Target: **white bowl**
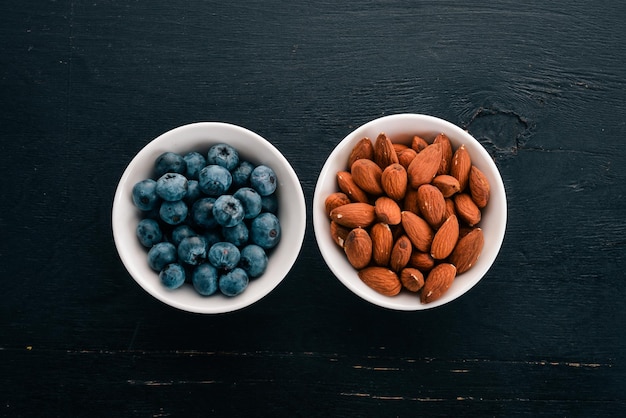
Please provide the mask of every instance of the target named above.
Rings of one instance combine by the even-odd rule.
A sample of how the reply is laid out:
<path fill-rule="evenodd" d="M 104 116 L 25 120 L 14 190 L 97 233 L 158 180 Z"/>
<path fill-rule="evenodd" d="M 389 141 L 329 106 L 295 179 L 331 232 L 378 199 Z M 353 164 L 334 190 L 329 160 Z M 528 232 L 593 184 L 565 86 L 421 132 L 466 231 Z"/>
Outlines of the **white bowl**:
<path fill-rule="evenodd" d="M 388 309 L 408 311 L 423 310 L 440 306 L 458 298 L 478 283 L 494 262 L 502 244 L 506 227 L 507 215 L 507 204 L 504 186 L 498 170 L 492 158 L 476 139 L 456 125 L 435 117 L 417 114 L 397 114 L 379 118 L 363 125 L 346 136 L 331 153 L 321 171 L 316 185 L 313 202 L 313 223 L 316 239 L 323 258 L 336 277 L 350 290 L 365 300 Z M 430 142 L 439 133 L 444 133 L 449 137 L 454 149 L 464 144 L 470 155 L 473 163 L 484 173 L 490 183 L 491 190 L 490 201 L 482 213 L 481 227 L 484 235 L 484 247 L 479 259 L 471 269 L 457 276 L 449 290 L 439 299 L 427 304 L 421 304 L 419 296 L 404 290 L 397 296 L 385 296 L 373 290 L 361 281 L 356 271 L 348 262 L 344 252 L 333 240 L 330 234 L 328 217 L 325 210 L 325 200 L 328 195 L 337 191 L 336 172 L 347 169 L 347 161 L 351 151 L 358 141 L 364 137 L 369 137 L 374 143 L 380 132 L 385 132 L 392 141 L 409 144 L 414 135 L 418 135 Z"/>
<path fill-rule="evenodd" d="M 239 126 L 216 122 L 201 122 L 178 127 L 159 136 L 144 147 L 133 159 L 123 173 L 115 194 L 112 212 L 112 225 L 115 243 L 121 259 L 129 273 L 144 290 L 166 304 L 185 311 L 208 314 L 221 313 L 239 310 L 256 302 L 268 294 L 284 279 L 297 259 L 303 242 L 306 225 L 306 209 L 303 191 L 297 175 L 285 157 L 269 142 L 257 134 Z M 133 205 L 131 195 L 133 186 L 138 182 L 151 176 L 155 160 L 161 154 L 168 151 L 184 154 L 191 151 L 198 151 L 206 155 L 210 146 L 217 143 L 227 143 L 236 148 L 241 158 L 256 164 L 265 164 L 274 170 L 278 179 L 277 195 L 279 204 L 278 215 L 281 225 L 281 241 L 270 253 L 268 267 L 262 276 L 251 280 L 245 291 L 234 297 L 227 297 L 220 294 L 201 296 L 189 284 L 171 291 L 162 285 L 157 274 L 148 266 L 146 249 L 139 243 L 135 230 L 142 213 Z"/>

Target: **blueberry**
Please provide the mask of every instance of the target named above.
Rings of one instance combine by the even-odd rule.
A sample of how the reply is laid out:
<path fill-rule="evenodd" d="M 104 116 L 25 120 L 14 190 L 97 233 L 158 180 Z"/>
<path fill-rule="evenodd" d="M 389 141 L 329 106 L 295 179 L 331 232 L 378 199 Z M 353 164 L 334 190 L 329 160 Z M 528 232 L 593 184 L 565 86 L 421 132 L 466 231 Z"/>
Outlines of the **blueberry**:
<path fill-rule="evenodd" d="M 278 199 L 276 195 L 277 194 L 273 194 L 266 196 L 262 196 L 262 211 L 265 212 L 269 212 L 275 214 L 277 214 L 278 210 Z"/>
<path fill-rule="evenodd" d="M 224 240 L 218 229 L 211 229 L 201 234 L 201 236 L 205 241 L 207 250 L 207 254 L 212 245 L 216 243 Z"/>
<path fill-rule="evenodd" d="M 222 226 L 231 227 L 241 222 L 244 218 L 245 214 L 244 209 L 240 201 L 231 195 L 222 195 L 216 199 L 213 208 L 213 214 L 217 222 Z"/>
<path fill-rule="evenodd" d="M 232 185 L 236 188 L 244 187 L 245 186 L 249 186 L 250 182 L 250 176 L 255 167 L 253 164 L 247 161 L 241 161 L 239 165 L 231 172 L 233 180 Z"/>
<path fill-rule="evenodd" d="M 185 281 L 185 271 L 183 267 L 179 264 L 175 263 L 171 263 L 164 267 L 165 268 L 159 272 L 159 277 L 163 285 L 169 289 L 176 289 L 183 285 Z"/>
<path fill-rule="evenodd" d="M 239 154 L 235 148 L 227 144 L 216 144 L 211 147 L 208 152 L 207 157 L 207 164 L 213 164 L 221 166 L 225 168 L 230 171 L 234 169 L 239 163 Z"/>
<path fill-rule="evenodd" d="M 222 227 L 222 234 L 225 241 L 230 242 L 239 247 L 248 242 L 249 232 L 248 228 L 244 222 L 241 222 L 231 227 Z"/>
<path fill-rule="evenodd" d="M 208 165 L 201 170 L 199 174 L 199 188 L 207 195 L 216 197 L 225 193 L 230 187 L 232 183 L 232 174 L 225 168 L 218 165 Z"/>
<path fill-rule="evenodd" d="M 218 282 L 219 290 L 225 295 L 230 297 L 235 296 L 241 293 L 245 290 L 249 283 L 249 279 L 246 273 L 242 268 L 236 268 L 228 273 L 221 275 Z"/>
<path fill-rule="evenodd" d="M 148 252 L 148 262 L 150 267 L 154 270 L 159 272 L 167 265 L 175 262 L 177 259 L 176 247 L 172 243 L 166 242 L 161 242 L 154 245 Z"/>
<path fill-rule="evenodd" d="M 139 240 L 142 245 L 149 248 L 158 243 L 162 241 L 162 233 L 161 229 L 159 225 L 155 220 L 146 218 L 141 220 L 138 224 L 136 230 L 136 234 Z"/>
<path fill-rule="evenodd" d="M 244 209 L 244 219 L 252 219 L 256 217 L 261 212 L 262 208 L 262 199 L 260 195 L 253 189 L 249 187 L 244 187 L 237 190 L 232 196 L 240 201 Z"/>
<path fill-rule="evenodd" d="M 204 296 L 208 296 L 214 294 L 218 288 L 218 270 L 209 263 L 204 263 L 199 265 L 193 270 L 192 277 L 192 285 L 198 293 Z"/>
<path fill-rule="evenodd" d="M 251 244 L 246 246 L 241 250 L 239 266 L 240 268 L 244 269 L 250 278 L 255 278 L 260 276 L 266 269 L 268 262 L 268 258 L 263 248 L 257 245 Z"/>
<path fill-rule="evenodd" d="M 240 251 L 234 244 L 227 242 L 219 242 L 211 246 L 208 255 L 208 260 L 215 268 L 225 270 L 231 270 L 236 267 L 240 259 Z"/>
<path fill-rule="evenodd" d="M 218 224 L 213 214 L 213 209 L 216 199 L 211 197 L 206 197 L 197 200 L 193 205 L 191 209 L 191 216 L 193 221 L 197 226 L 208 229 L 216 227 Z"/>
<path fill-rule="evenodd" d="M 158 178 L 166 173 L 178 173 L 183 174 L 186 170 L 186 163 L 183 157 L 179 154 L 172 152 L 165 152 L 158 157 L 155 162 L 155 173 Z"/>
<path fill-rule="evenodd" d="M 204 156 L 198 152 L 188 152 L 183 158 L 186 164 L 186 171 L 185 173 L 187 178 L 197 180 L 199 173 L 204 166 L 206 166 L 206 160 Z"/>
<path fill-rule="evenodd" d="M 184 238 L 190 237 L 197 236 L 197 233 L 189 225 L 183 224 L 176 227 L 172 232 L 171 237 L 171 241 L 175 246 L 179 246 L 181 242 Z"/>
<path fill-rule="evenodd" d="M 157 180 L 156 189 L 157 195 L 166 201 L 177 201 L 182 199 L 186 195 L 188 186 L 187 178 L 181 174 L 175 173 L 166 173 Z"/>
<path fill-rule="evenodd" d="M 188 180 L 187 193 L 183 199 L 190 207 L 197 200 L 202 196 L 202 192 L 199 187 L 199 184 L 197 180 Z"/>
<path fill-rule="evenodd" d="M 197 265 L 203 262 L 206 258 L 206 243 L 203 238 L 196 236 L 183 238 L 178 247 L 178 258 L 183 262 L 190 265 Z"/>
<path fill-rule="evenodd" d="M 263 165 L 258 165 L 253 171 L 250 178 L 251 186 L 262 196 L 266 196 L 272 194 L 276 190 L 277 186 L 277 178 L 274 172 L 270 167 Z"/>
<path fill-rule="evenodd" d="M 155 180 L 151 179 L 146 179 L 134 184 L 132 191 L 132 199 L 135 206 L 142 211 L 149 211 L 155 208 L 159 202 L 159 198 L 156 192 L 156 188 L 157 184 Z"/>
<path fill-rule="evenodd" d="M 168 201 L 162 202 L 159 212 L 161 219 L 168 224 L 173 225 L 178 225 L 184 222 L 187 217 L 188 212 L 188 208 L 186 204 L 181 200 L 172 202 Z"/>
<path fill-rule="evenodd" d="M 252 243 L 256 244 L 265 249 L 271 249 L 277 245 L 281 236 L 281 230 L 278 218 L 272 213 L 265 212 L 256 217 L 251 223 L 250 234 L 250 239 Z"/>

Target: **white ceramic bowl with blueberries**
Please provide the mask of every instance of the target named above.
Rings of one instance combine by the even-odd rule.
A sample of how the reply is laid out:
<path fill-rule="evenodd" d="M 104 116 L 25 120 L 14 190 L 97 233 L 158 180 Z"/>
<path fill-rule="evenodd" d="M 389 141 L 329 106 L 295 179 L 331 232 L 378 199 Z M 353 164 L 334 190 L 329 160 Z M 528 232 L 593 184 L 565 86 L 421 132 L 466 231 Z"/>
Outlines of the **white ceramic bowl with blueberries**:
<path fill-rule="evenodd" d="M 182 126 L 168 131 L 150 142 L 134 157 L 122 175 L 114 197 L 112 220 L 114 239 L 121 260 L 132 277 L 148 293 L 162 302 L 184 311 L 206 314 L 224 313 L 242 309 L 258 301 L 271 292 L 286 276 L 298 257 L 304 238 L 306 223 L 306 209 L 303 191 L 297 175 L 287 160 L 269 141 L 245 128 L 222 122 L 201 122 Z"/>
<path fill-rule="evenodd" d="M 449 303 L 466 293 L 482 279 L 495 261 L 503 242 L 507 219 L 507 202 L 503 182 L 494 160 L 480 143 L 466 131 L 447 121 L 432 116 L 417 114 L 395 114 L 373 120 L 357 128 L 340 141 L 328 158 L 321 171 L 316 185 L 313 202 L 313 223 L 317 242 L 323 258 L 336 277 L 351 291 L 368 302 L 388 309 L 402 311 L 416 311 L 434 308 Z M 364 137 L 370 138 L 374 144 L 380 133 L 384 133 L 395 143 L 411 144 L 413 136 L 417 135 L 430 142 L 440 133 L 447 134 L 454 150 L 464 144 L 470 155 L 473 164 L 481 170 L 488 180 L 491 188 L 489 202 L 482 212 L 482 219 L 478 225 L 483 231 L 484 243 L 481 255 L 470 269 L 456 276 L 450 288 L 438 299 L 430 303 L 421 303 L 419 296 L 404 289 L 394 296 L 385 296 L 365 284 L 359 277 L 356 270 L 349 262 L 343 250 L 333 239 L 330 229 L 330 220 L 326 211 L 325 200 L 332 193 L 338 191 L 337 172 L 347 170 L 348 159 L 353 148 Z"/>

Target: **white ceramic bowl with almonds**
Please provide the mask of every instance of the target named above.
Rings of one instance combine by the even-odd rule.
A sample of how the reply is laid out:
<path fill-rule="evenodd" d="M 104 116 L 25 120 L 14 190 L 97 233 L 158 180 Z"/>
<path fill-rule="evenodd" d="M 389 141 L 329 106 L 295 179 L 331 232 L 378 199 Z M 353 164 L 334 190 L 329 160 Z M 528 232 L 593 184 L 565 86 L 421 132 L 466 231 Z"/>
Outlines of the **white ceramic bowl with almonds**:
<path fill-rule="evenodd" d="M 483 278 L 495 261 L 504 238 L 507 218 L 507 206 L 504 185 L 494 160 L 476 139 L 456 125 L 432 116 L 416 114 L 397 114 L 379 118 L 359 127 L 343 139 L 330 155 L 320 173 L 313 200 L 313 221 L 317 242 L 324 260 L 337 278 L 349 289 L 364 300 L 388 309 L 406 311 L 430 309 L 451 302 L 467 292 Z"/>
<path fill-rule="evenodd" d="M 150 142 L 134 157 L 125 170 L 119 182 L 115 195 L 112 213 L 112 224 L 115 243 L 122 261 L 130 274 L 140 286 L 155 298 L 168 305 L 185 311 L 203 314 L 217 314 L 239 310 L 257 302 L 271 292 L 286 276 L 296 261 L 303 242 L 306 225 L 306 209 L 303 191 L 297 175 L 286 158 L 270 142 L 254 132 L 239 126 L 218 122 L 199 122 L 178 127 L 164 133 Z M 212 145 L 223 142 L 234 147 L 239 153 L 240 158 L 256 165 L 263 164 L 272 168 L 276 175 L 278 183 L 276 193 L 278 200 L 277 214 L 282 229 L 280 242 L 271 251 L 265 272 L 259 277 L 252 279 L 245 291 L 231 298 L 218 293 L 209 296 L 202 296 L 189 284 L 174 290 L 167 289 L 160 281 L 158 274 L 149 267 L 147 260 L 147 249 L 140 244 L 135 232 L 142 215 L 131 200 L 133 185 L 152 176 L 155 159 L 164 152 L 174 152 L 182 155 L 194 151 L 205 154 Z"/>

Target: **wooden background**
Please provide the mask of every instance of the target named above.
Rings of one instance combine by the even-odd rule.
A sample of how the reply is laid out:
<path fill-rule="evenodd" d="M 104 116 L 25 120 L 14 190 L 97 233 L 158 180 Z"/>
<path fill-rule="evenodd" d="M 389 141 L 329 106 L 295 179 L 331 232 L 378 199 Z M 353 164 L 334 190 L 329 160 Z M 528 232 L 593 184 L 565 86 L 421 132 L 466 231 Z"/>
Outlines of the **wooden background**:
<path fill-rule="evenodd" d="M 135 416 L 140 417 L 221 416 L 552 416 L 566 417 L 621 416 L 626 412 L 626 298 L 625 255 L 626 6 L 620 2 L 544 1 L 279 1 L 4 0 L 0 6 L 0 231 L 0 416 Z M 469 293 L 448 306 L 424 312 L 392 312 L 373 306 L 350 293 L 330 272 L 319 254 L 310 218 L 314 186 L 326 156 L 349 131 L 372 118 L 400 112 L 425 113 L 443 118 L 471 131 L 492 154 L 502 174 L 508 195 L 509 223 L 501 253 L 487 276 Z M 110 215 L 114 191 L 127 162 L 150 140 L 173 127 L 197 121 L 223 121 L 241 125 L 269 139 L 288 158 L 301 179 L 308 206 L 307 234 L 299 260 L 285 281 L 267 297 L 248 309 L 228 315 L 202 316 L 176 311 L 151 298 L 132 280 L 119 259 L 112 238 Z"/>

